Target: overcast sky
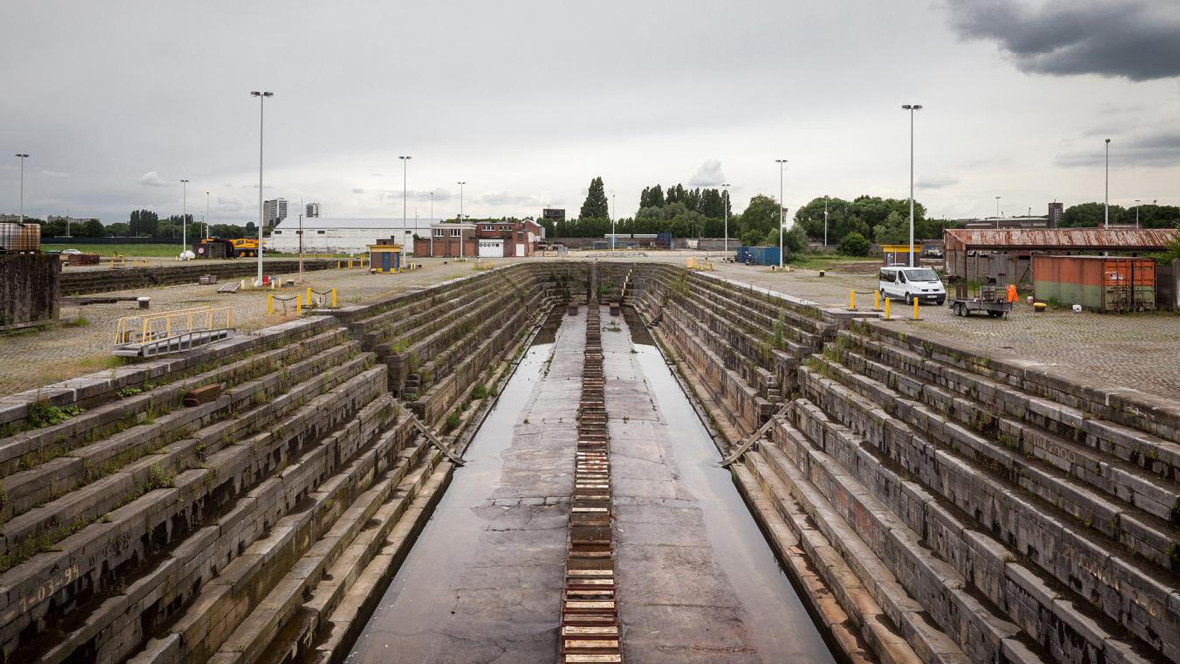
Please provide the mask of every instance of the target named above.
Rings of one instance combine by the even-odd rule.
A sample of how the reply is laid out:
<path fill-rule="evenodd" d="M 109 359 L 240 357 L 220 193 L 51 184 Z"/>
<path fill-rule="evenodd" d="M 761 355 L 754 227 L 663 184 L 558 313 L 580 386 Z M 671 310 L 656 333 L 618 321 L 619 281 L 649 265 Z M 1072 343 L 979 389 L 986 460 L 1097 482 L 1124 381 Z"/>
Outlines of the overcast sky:
<path fill-rule="evenodd" d="M 756 193 L 779 195 L 778 158 L 787 158 L 784 202 L 793 209 L 817 196 L 908 195 L 909 119 L 901 104 L 924 104 L 916 119 L 916 195 L 937 216 L 992 215 L 998 194 L 1004 214 L 1042 213 L 1048 202 L 1103 200 L 1103 139 L 1111 138 L 1111 199 L 1180 203 L 1180 6 L 1175 0 L 767 0 L 762 2 L 509 0 L 280 2 L 207 0 L 197 3 L 41 0 L 0 5 L 0 147 L 0 212 L 18 211 L 20 152 L 26 152 L 25 213 L 98 216 L 108 223 L 125 219 L 134 207 L 179 214 L 182 203 L 181 178 L 189 178 L 188 207 L 199 218 L 210 190 L 212 222 L 244 222 L 257 217 L 259 104 L 249 90 L 274 90 L 265 107 L 266 196 L 321 202 L 324 216 L 401 217 L 402 155 L 410 154 L 408 216 L 428 217 L 434 191 L 436 217 L 458 213 L 458 180 L 465 180 L 466 212 L 479 216 L 536 215 L 543 206 L 565 207 L 575 216 L 592 177 L 601 175 L 621 217 L 634 214 L 641 188 L 652 183 L 710 186 L 728 180 L 738 210 Z"/>

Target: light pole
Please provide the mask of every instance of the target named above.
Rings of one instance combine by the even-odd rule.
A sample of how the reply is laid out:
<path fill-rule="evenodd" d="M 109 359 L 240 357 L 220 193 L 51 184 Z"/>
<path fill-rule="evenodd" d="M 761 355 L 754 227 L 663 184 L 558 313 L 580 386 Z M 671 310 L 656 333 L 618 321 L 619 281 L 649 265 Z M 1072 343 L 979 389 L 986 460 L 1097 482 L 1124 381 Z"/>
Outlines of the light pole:
<path fill-rule="evenodd" d="M 274 96 L 272 91 L 253 91 L 249 94 L 260 99 L 260 106 L 259 162 L 259 217 L 257 251 L 258 264 L 257 269 L 257 285 L 261 287 L 263 278 L 263 229 L 265 224 L 264 219 L 263 196 L 263 134 L 264 106 L 265 98 Z"/>
<path fill-rule="evenodd" d="M 24 221 L 23 200 L 24 162 L 30 155 L 26 153 L 16 153 L 16 157 L 20 158 L 20 222 L 23 226 Z M 67 230 L 68 228 L 68 219 L 67 221 Z"/>
<path fill-rule="evenodd" d="M 611 248 L 612 252 L 615 251 L 616 245 L 615 234 L 616 236 L 615 205 L 615 195 L 612 191 L 611 198 L 611 210 L 610 214 L 611 218 Z"/>
<path fill-rule="evenodd" d="M 461 181 L 457 182 L 461 189 L 461 194 L 460 199 L 461 205 L 459 219 L 459 230 L 460 252 L 460 258 L 464 258 L 464 249 L 463 227 L 464 209 L 463 205 L 464 201 L 463 188 L 466 183 L 465 181 Z"/>
<path fill-rule="evenodd" d="M 824 243 L 825 249 L 828 245 L 828 223 L 829 219 L 828 204 L 828 200 L 829 196 L 825 195 L 824 206 Z"/>
<path fill-rule="evenodd" d="M 188 179 L 181 179 L 182 187 L 182 249 L 180 257 L 183 261 L 185 252 L 187 251 L 187 187 Z"/>
<path fill-rule="evenodd" d="M 1000 204 L 1001 196 L 995 196 L 996 204 L 996 213 L 995 217 L 996 219 L 996 228 L 998 229 L 1000 226 Z"/>
<path fill-rule="evenodd" d="M 403 243 L 404 245 L 405 235 L 407 231 L 407 203 L 406 199 L 407 191 L 407 182 L 408 162 L 412 157 L 408 155 L 398 157 L 403 162 Z"/>
<path fill-rule="evenodd" d="M 778 202 L 780 210 L 779 231 L 780 259 L 779 263 L 780 271 L 784 265 L 784 257 L 783 253 L 784 249 L 784 234 L 783 230 L 784 220 L 783 193 L 783 173 L 788 160 L 784 159 L 775 159 L 776 163 L 780 165 L 780 197 Z"/>
<path fill-rule="evenodd" d="M 1104 228 L 1109 228 L 1109 147 L 1111 140 L 1110 138 L 1105 139 L 1106 150 L 1105 165 L 1105 186 L 1104 209 Z"/>
<path fill-rule="evenodd" d="M 433 212 L 434 198 L 434 194 L 433 189 L 430 193 L 430 221 L 432 226 L 434 222 Z M 430 256 L 433 257 L 433 244 L 434 230 L 431 226 L 429 235 L 430 237 Z"/>
<path fill-rule="evenodd" d="M 910 142 L 910 187 L 909 206 L 910 210 L 909 239 L 909 266 L 914 268 L 915 264 L 914 237 L 914 219 L 915 221 L 914 204 L 914 113 L 924 107 L 918 104 L 907 104 L 902 106 L 903 110 L 909 111 L 911 123 Z"/>
<path fill-rule="evenodd" d="M 209 213 L 209 202 L 210 192 L 206 190 L 206 203 L 205 226 L 205 238 L 208 239 L 210 238 L 209 225 L 210 214 Z"/>
<path fill-rule="evenodd" d="M 724 222 L 724 235 L 723 250 L 727 260 L 728 255 L 728 198 L 729 200 L 728 192 L 729 184 L 724 182 L 721 186 L 724 193 L 722 199 Z"/>
<path fill-rule="evenodd" d="M 1135 209 L 1136 217 L 1135 215 L 1136 223 L 1136 228 L 1139 229 L 1140 225 L 1139 215 L 1140 199 L 1135 199 Z"/>

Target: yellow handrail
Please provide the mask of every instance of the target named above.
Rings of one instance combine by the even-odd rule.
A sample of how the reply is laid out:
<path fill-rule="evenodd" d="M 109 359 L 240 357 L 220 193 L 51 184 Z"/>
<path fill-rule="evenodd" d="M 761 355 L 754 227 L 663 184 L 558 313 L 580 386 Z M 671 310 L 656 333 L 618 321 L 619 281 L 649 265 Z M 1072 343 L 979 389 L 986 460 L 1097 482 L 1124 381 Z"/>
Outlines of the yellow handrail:
<path fill-rule="evenodd" d="M 232 327 L 232 309 L 228 307 L 199 307 L 143 316 L 129 316 L 120 318 L 117 323 L 115 337 L 115 344 L 136 342 L 145 343 L 178 335 L 202 330 L 225 329 Z"/>

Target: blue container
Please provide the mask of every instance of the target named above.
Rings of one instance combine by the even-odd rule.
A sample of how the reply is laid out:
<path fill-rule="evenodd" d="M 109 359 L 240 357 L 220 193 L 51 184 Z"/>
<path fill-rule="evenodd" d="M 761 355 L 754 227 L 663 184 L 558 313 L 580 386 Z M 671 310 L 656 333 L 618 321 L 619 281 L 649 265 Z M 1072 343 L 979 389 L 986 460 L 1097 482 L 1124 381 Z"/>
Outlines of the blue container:
<path fill-rule="evenodd" d="M 752 247 L 743 246 L 738 248 L 737 253 L 737 262 L 747 264 L 751 264 L 768 266 L 773 265 L 778 265 L 780 256 L 778 247 L 769 246 L 771 247 L 760 246 Z"/>

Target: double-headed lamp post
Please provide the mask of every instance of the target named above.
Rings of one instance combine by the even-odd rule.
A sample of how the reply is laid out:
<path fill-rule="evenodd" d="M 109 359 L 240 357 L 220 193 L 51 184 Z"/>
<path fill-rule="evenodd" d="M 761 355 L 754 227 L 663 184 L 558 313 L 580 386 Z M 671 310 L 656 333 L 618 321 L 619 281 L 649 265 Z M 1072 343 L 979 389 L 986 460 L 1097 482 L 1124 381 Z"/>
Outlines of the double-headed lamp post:
<path fill-rule="evenodd" d="M 24 221 L 23 198 L 24 166 L 25 161 L 30 155 L 26 153 L 16 153 L 16 157 L 20 158 L 20 222 L 23 226 Z M 67 229 L 68 227 L 68 217 L 67 219 Z"/>
<path fill-rule="evenodd" d="M 902 106 L 903 110 L 909 111 L 910 115 L 910 186 L 909 207 L 910 211 L 909 224 L 909 267 L 915 267 L 914 234 L 915 211 L 914 200 L 914 113 L 924 107 L 918 104 L 907 104 Z"/>
<path fill-rule="evenodd" d="M 1135 215 L 1136 223 L 1136 228 L 1139 229 L 1140 225 L 1139 215 L 1140 199 L 1135 199 L 1135 209 L 1136 217 Z"/>
<path fill-rule="evenodd" d="M 784 225 L 783 188 L 783 173 L 788 160 L 784 159 L 775 159 L 776 163 L 780 165 L 780 197 L 778 203 L 780 209 L 779 232 L 780 257 L 779 266 L 782 270 L 785 261 L 784 256 Z"/>
<path fill-rule="evenodd" d="M 265 225 L 264 216 L 263 191 L 263 135 L 264 103 L 266 98 L 274 96 L 274 92 L 266 91 L 253 91 L 249 94 L 260 99 L 260 106 L 259 162 L 259 216 L 257 256 L 258 260 L 257 269 L 257 285 L 261 287 L 263 278 L 263 230 Z"/>
<path fill-rule="evenodd" d="M 723 190 L 722 203 L 723 207 L 724 225 L 723 231 L 724 235 L 723 249 L 726 260 L 728 256 L 728 214 L 729 202 L 728 189 L 730 185 L 724 182 L 721 186 Z"/>
<path fill-rule="evenodd" d="M 183 261 L 185 252 L 187 251 L 187 187 L 188 179 L 181 179 L 182 187 L 182 249 L 180 257 Z"/>
<path fill-rule="evenodd" d="M 205 238 L 208 239 L 210 238 L 209 226 L 209 222 L 211 219 L 209 212 L 209 204 L 210 192 L 206 191 L 206 202 L 205 225 Z"/>
<path fill-rule="evenodd" d="M 460 258 L 464 258 L 464 240 L 462 230 L 463 232 L 464 206 L 464 199 L 463 188 L 467 182 L 464 181 L 457 182 L 461 189 L 460 200 L 461 205 L 460 209 L 459 224 Z"/>

